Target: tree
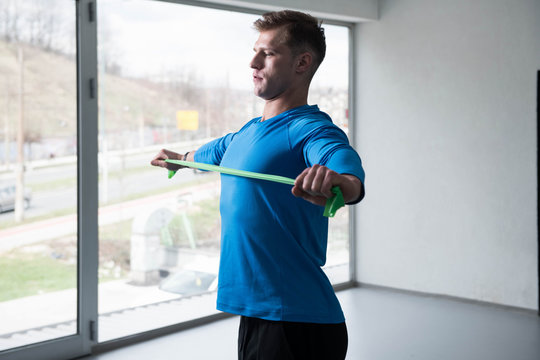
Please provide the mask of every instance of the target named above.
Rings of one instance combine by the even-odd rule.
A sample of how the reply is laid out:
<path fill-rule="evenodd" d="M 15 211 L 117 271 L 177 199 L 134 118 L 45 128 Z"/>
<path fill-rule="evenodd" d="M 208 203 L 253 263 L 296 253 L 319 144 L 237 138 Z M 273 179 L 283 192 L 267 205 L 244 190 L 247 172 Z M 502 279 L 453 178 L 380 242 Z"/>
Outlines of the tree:
<path fill-rule="evenodd" d="M 0 35 L 8 42 L 17 42 L 19 39 L 21 34 L 19 30 L 21 26 L 21 22 L 22 18 L 21 13 L 19 10 L 21 4 L 15 0 L 3 0 L 0 4 Z"/>
<path fill-rule="evenodd" d="M 18 60 L 20 72 L 19 81 L 19 114 L 17 128 L 17 158 L 15 174 L 16 185 L 15 206 L 15 220 L 18 222 L 22 221 L 24 217 L 24 169 L 25 171 L 24 158 L 24 51 L 22 46 L 18 46 Z"/>

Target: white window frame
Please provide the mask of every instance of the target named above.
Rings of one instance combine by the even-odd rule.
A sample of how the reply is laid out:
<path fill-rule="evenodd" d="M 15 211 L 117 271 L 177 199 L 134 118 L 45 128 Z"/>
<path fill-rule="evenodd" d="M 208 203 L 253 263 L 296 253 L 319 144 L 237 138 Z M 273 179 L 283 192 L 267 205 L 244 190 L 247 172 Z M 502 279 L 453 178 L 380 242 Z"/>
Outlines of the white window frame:
<path fill-rule="evenodd" d="M 98 235 L 97 208 L 98 203 L 97 132 L 97 95 L 96 91 L 97 71 L 97 31 L 94 0 L 75 0 L 77 51 L 77 153 L 77 216 L 78 220 L 77 231 L 78 258 L 77 279 L 77 334 L 15 348 L 0 352 L 0 356 L 3 360 L 30 359 L 56 360 L 69 359 L 90 353 L 96 343 L 97 335 L 93 329 L 97 329 L 97 289 Z"/>

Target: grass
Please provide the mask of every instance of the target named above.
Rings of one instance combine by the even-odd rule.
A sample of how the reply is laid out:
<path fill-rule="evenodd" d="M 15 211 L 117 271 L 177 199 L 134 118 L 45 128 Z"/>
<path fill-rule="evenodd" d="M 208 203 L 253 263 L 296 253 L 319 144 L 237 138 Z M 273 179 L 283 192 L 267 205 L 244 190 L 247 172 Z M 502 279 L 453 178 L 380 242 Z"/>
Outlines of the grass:
<path fill-rule="evenodd" d="M 0 269 L 9 269 L 9 271 L 0 271 L 0 301 L 5 301 L 28 296 L 68 289 L 76 287 L 77 270 L 75 264 L 69 264 L 63 261 L 41 254 L 27 254 L 19 252 L 12 252 L 7 256 L 3 255 L 0 259 Z"/>
<path fill-rule="evenodd" d="M 77 286 L 76 247 L 76 233 L 60 239 L 55 239 L 15 249 L 1 255 L 0 260 L 0 302 L 73 288 Z M 99 227 L 99 281 L 102 282 L 124 278 L 129 274 L 130 266 L 130 246 L 132 219 L 105 226 Z M 202 245 L 208 241 L 208 233 L 219 230 L 219 215 L 217 199 L 209 199 L 197 204 L 189 213 L 188 217 L 196 233 L 197 245 Z M 76 208 L 69 207 L 53 211 L 45 215 L 26 219 L 19 223 L 12 220 L 2 222 L 2 228 L 29 224 L 39 221 L 76 213 Z M 171 182 L 172 185 L 129 195 L 99 206 L 110 205 L 177 190 L 179 185 Z M 76 186 L 76 178 L 43 182 L 31 185 L 34 192 Z M 220 176 L 214 173 L 214 176 L 205 176 L 181 185 L 185 188 L 204 183 L 216 181 Z M 148 167 L 141 167 L 127 170 L 110 172 L 109 176 L 113 177 L 131 175 L 146 171 Z M 51 254 L 64 253 L 60 259 L 54 258 Z M 71 238 L 70 242 L 65 243 L 65 238 Z M 172 226 L 180 225 L 177 220 Z"/>
<path fill-rule="evenodd" d="M 0 302 L 72 288 L 76 287 L 77 270 L 76 265 L 76 234 L 57 239 L 16 249 L 1 255 L 0 261 Z M 130 268 L 130 244 L 132 228 L 132 219 L 99 227 L 99 283 L 128 277 Z M 219 248 L 219 236 L 215 236 L 220 231 L 219 201 L 215 198 L 199 201 L 188 209 L 186 215 L 192 227 L 197 247 L 214 248 Z M 347 212 L 342 210 L 333 220 L 330 233 L 329 249 L 338 250 L 347 247 L 348 237 Z M 176 215 L 169 224 L 169 229 L 174 246 L 181 247 L 190 247 L 181 215 Z M 215 180 L 215 177 L 206 177 L 201 181 L 194 181 L 185 185 L 192 185 Z M 157 193 L 155 190 L 141 194 L 132 195 L 137 198 Z M 179 185 L 171 185 L 170 189 L 162 188 L 159 192 L 177 189 Z M 61 259 L 56 259 L 48 254 L 62 254 Z M 73 214 L 73 209 L 66 209 Z"/>
<path fill-rule="evenodd" d="M 76 246 L 76 236 L 72 235 L 63 238 L 46 241 L 37 245 L 31 245 L 16 249 L 0 256 L 0 268 L 7 271 L 0 271 L 0 302 L 73 288 L 77 287 Z M 131 233 L 131 219 L 117 223 L 100 227 L 99 232 L 100 243 L 99 262 L 99 282 L 114 280 L 124 276 L 129 272 L 130 241 Z M 57 259 L 45 254 L 54 254 L 61 258 Z M 72 240 L 66 242 L 66 238 Z"/>
<path fill-rule="evenodd" d="M 68 236 L 18 248 L 3 254 L 0 259 L 0 302 L 72 288 L 76 287 L 77 270 L 76 263 L 76 234 Z M 102 282 L 124 278 L 129 274 L 130 266 L 130 244 L 132 228 L 132 219 L 104 226 L 99 227 L 99 281 Z M 196 204 L 187 215 L 194 230 L 198 246 L 217 246 L 215 232 L 219 230 L 219 212 L 217 199 L 207 199 Z M 183 230 L 182 225 L 177 218 L 170 223 L 172 232 L 177 236 L 181 234 Z M 186 246 L 181 239 L 176 239 L 179 246 Z M 61 255 L 60 259 L 54 258 L 48 254 Z M 192 183 L 201 184 L 200 180 Z M 204 182 L 214 180 L 210 178 Z"/>

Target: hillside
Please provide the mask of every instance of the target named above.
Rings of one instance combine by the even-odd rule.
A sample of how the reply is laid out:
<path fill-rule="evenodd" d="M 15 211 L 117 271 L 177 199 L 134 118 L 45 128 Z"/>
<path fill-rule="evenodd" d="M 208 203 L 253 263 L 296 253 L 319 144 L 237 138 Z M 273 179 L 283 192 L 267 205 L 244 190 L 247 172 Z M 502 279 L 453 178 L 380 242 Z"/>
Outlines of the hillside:
<path fill-rule="evenodd" d="M 117 74 L 100 72 L 98 77 L 99 117 L 98 123 L 101 139 L 107 139 L 107 149 L 121 149 L 223 135 L 239 128 L 248 120 L 261 114 L 262 102 L 254 96 L 250 90 L 236 90 L 225 87 L 205 87 L 198 84 L 205 84 L 189 69 L 177 69 L 174 73 L 162 74 L 159 79 L 148 78 L 140 79 L 127 78 Z M 24 125 L 26 142 L 33 144 L 26 149 L 27 155 L 35 159 L 51 156 L 73 155 L 76 150 L 76 66 L 74 58 L 25 45 L 12 44 L 0 41 L 0 105 L 3 111 L 0 116 L 0 142 L 4 144 L 0 149 L 0 161 L 5 160 L 4 152 L 9 148 L 11 162 L 16 158 L 15 149 L 16 129 L 19 117 L 19 87 L 21 65 L 18 60 L 19 45 L 23 51 Z M 346 112 L 348 98 L 346 89 L 315 88 L 311 90 L 310 101 L 319 104 L 322 110 L 328 112 L 339 126 L 346 128 L 347 121 Z M 175 113 L 180 110 L 195 110 L 199 112 L 199 129 L 195 131 L 177 130 Z"/>
<path fill-rule="evenodd" d="M 250 92 L 233 90 L 225 88 L 200 88 L 192 81 L 169 79 L 158 83 L 152 79 L 131 79 L 112 74 L 99 73 L 99 124 L 101 133 L 105 132 L 111 139 L 109 147 L 129 147 L 132 142 L 128 138 L 137 133 L 151 131 L 160 133 L 159 141 L 176 141 L 211 135 L 218 135 L 236 128 L 248 118 L 252 117 L 254 110 L 258 107 Z M 24 77 L 23 83 L 24 89 L 24 125 L 26 139 L 34 143 L 42 143 L 55 139 L 67 139 L 73 144 L 76 132 L 76 66 L 75 59 L 45 51 L 22 44 Z M 0 103 L 3 110 L 0 119 L 0 142 L 5 140 L 6 127 L 12 143 L 15 139 L 15 131 L 19 116 L 19 94 L 20 64 L 18 60 L 18 45 L 0 41 Z M 176 130 L 176 114 L 178 110 L 198 110 L 200 127 L 199 131 L 183 132 Z M 156 134 L 145 141 L 153 142 Z"/>

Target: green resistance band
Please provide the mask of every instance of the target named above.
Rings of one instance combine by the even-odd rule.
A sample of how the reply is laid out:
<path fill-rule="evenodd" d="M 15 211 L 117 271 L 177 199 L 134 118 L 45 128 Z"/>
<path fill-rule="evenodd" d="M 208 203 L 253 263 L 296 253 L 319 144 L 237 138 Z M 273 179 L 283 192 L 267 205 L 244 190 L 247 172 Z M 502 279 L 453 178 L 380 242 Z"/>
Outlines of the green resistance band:
<path fill-rule="evenodd" d="M 294 179 L 281 176 L 253 172 L 242 170 L 240 170 L 202 163 L 177 160 L 165 159 L 166 162 L 183 166 L 202 170 L 211 171 L 232 175 L 263 180 L 276 182 L 290 185 L 294 185 L 295 181 Z M 331 190 L 334 194 L 334 196 L 328 199 L 326 203 L 323 215 L 327 217 L 334 217 L 337 210 L 345 205 L 342 193 L 338 186 L 334 186 Z M 171 178 L 175 175 L 176 171 L 174 170 L 169 170 L 168 177 Z"/>

